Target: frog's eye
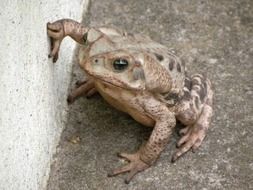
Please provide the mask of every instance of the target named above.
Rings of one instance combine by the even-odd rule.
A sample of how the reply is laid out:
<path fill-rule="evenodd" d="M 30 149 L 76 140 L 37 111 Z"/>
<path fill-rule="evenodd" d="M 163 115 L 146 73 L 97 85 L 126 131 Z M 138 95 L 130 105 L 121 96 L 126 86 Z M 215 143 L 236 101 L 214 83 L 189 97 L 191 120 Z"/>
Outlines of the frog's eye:
<path fill-rule="evenodd" d="M 120 58 L 119 59 L 115 59 L 113 62 L 113 66 L 115 70 L 120 71 L 121 71 L 125 70 L 128 66 L 128 61 L 124 59 Z"/>

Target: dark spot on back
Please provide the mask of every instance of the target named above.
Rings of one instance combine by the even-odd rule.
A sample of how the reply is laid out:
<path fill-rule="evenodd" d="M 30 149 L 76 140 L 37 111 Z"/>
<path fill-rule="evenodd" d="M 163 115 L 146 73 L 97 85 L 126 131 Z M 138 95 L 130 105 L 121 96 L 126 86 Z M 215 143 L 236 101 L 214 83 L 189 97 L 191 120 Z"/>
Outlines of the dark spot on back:
<path fill-rule="evenodd" d="M 168 107 L 176 105 L 177 103 L 181 101 L 183 97 L 180 97 L 179 94 L 175 93 L 170 93 L 168 94 L 163 98 L 169 102 L 167 102 L 167 106 L 170 106 Z"/>
<path fill-rule="evenodd" d="M 177 71 L 180 72 L 181 72 L 181 67 L 180 63 L 177 63 Z"/>
<path fill-rule="evenodd" d="M 178 94 L 174 93 L 170 93 L 164 98 L 167 100 L 171 100 L 171 99 L 175 100 L 178 99 Z"/>
<path fill-rule="evenodd" d="M 191 89 L 191 84 L 192 86 L 191 81 L 190 79 L 186 77 L 184 83 L 185 81 L 185 85 L 184 85 L 190 92 Z"/>
<path fill-rule="evenodd" d="M 205 81 L 203 83 L 204 85 L 204 87 L 207 91 L 207 82 Z"/>
<path fill-rule="evenodd" d="M 207 94 L 206 82 L 205 82 L 201 85 L 200 86 L 200 91 L 198 92 L 200 99 L 200 100 L 203 104 L 205 98 Z"/>
<path fill-rule="evenodd" d="M 83 41 L 85 45 L 87 42 L 88 32 L 86 32 L 83 36 Z"/>
<path fill-rule="evenodd" d="M 169 70 L 172 71 L 174 67 L 175 61 L 174 59 L 170 59 L 169 64 Z"/>
<path fill-rule="evenodd" d="M 156 57 L 158 61 L 163 61 L 164 57 L 162 55 L 155 53 L 154 54 Z"/>
<path fill-rule="evenodd" d="M 191 95 L 189 91 L 184 91 L 183 100 L 184 101 L 189 101 L 191 99 Z"/>

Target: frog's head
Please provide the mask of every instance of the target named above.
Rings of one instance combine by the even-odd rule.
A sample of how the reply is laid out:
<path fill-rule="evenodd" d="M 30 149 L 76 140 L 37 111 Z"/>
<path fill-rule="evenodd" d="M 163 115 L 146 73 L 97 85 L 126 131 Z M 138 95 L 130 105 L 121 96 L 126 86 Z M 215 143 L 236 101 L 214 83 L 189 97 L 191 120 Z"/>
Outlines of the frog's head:
<path fill-rule="evenodd" d="M 156 91 L 161 93 L 170 91 L 171 85 L 171 78 L 169 74 L 160 64 L 156 64 L 154 60 L 143 52 L 130 51 L 124 50 L 117 50 L 93 56 L 87 59 L 81 64 L 88 74 L 103 82 L 108 83 L 115 86 L 126 89 L 137 90 L 143 90 Z"/>

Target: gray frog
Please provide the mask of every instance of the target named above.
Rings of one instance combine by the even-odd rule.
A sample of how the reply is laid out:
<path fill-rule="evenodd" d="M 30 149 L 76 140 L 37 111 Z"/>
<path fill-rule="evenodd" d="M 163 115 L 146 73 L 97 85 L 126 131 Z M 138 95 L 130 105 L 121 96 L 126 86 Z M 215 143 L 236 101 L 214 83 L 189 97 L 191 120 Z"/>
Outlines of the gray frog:
<path fill-rule="evenodd" d="M 167 144 L 177 119 L 186 126 L 179 132 L 182 136 L 177 143 L 178 148 L 172 158 L 173 162 L 185 153 L 191 149 L 196 150 L 201 144 L 210 125 L 213 110 L 212 105 L 213 93 L 210 81 L 205 77 L 199 74 L 196 74 L 190 77 L 186 75 L 185 66 L 180 59 L 164 46 L 156 42 L 145 36 L 132 34 L 116 29 L 103 27 L 97 28 L 86 27 L 73 20 L 67 19 L 63 19 L 52 23 L 47 23 L 47 31 L 52 43 L 51 52 L 49 56 L 53 58 L 53 62 L 56 62 L 61 42 L 65 36 L 69 36 L 77 42 L 82 45 L 79 56 L 79 64 L 86 72 L 88 76 L 88 80 L 80 82 L 77 88 L 69 95 L 68 100 L 70 104 L 78 97 L 84 95 L 91 96 L 97 92 L 110 104 L 117 109 L 126 113 L 133 117 L 138 122 L 149 127 L 153 127 L 152 133 L 146 144 L 142 146 L 137 152 L 132 154 L 124 153 L 118 155 L 130 162 L 126 165 L 110 172 L 107 176 L 114 176 L 122 173 L 129 172 L 125 182 L 128 184 L 135 174 L 148 168 L 157 160 Z"/>

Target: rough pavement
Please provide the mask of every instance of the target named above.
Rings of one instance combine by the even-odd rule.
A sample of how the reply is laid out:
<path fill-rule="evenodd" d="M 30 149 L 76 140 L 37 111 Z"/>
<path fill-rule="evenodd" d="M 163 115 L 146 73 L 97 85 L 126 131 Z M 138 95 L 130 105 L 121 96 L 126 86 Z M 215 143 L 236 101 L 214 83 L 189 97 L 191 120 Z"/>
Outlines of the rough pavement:
<path fill-rule="evenodd" d="M 176 0 L 171 1 L 163 0 L 154 1 L 144 0 L 140 1 L 132 0 L 93 0 L 83 23 L 93 26 L 99 26 L 104 25 L 122 28 L 133 33 L 142 33 L 150 36 L 155 40 L 173 49 L 185 60 L 189 73 L 206 73 L 213 83 L 215 90 L 214 113 L 212 128 L 208 131 L 208 135 L 200 149 L 194 154 L 190 152 L 173 164 L 169 161 L 175 149 L 175 142 L 179 137 L 175 132 L 167 147 L 156 164 L 144 172 L 137 175 L 129 185 L 123 184 L 124 175 L 108 178 L 107 172 L 123 163 L 117 158 L 116 153 L 122 151 L 133 152 L 148 138 L 151 130 L 140 125 L 128 116 L 117 111 L 110 107 L 99 95 L 89 99 L 81 98 L 70 106 L 69 122 L 62 136 L 49 181 L 48 190 L 70 190 L 95 189 L 102 190 L 123 189 L 137 190 L 198 189 L 246 189 L 253 189 L 253 75 L 253 0 L 218 0 L 208 1 L 194 0 L 190 1 Z M 80 79 L 80 69 L 75 64 L 74 68 L 72 89 L 75 80 Z M 74 144 L 67 141 L 76 135 L 80 137 L 80 142 Z"/>

